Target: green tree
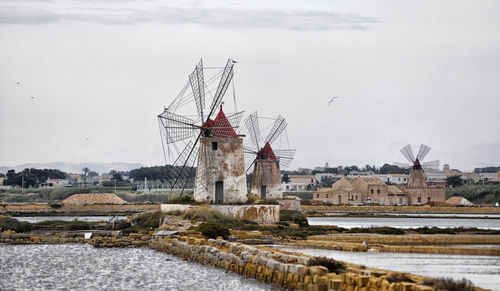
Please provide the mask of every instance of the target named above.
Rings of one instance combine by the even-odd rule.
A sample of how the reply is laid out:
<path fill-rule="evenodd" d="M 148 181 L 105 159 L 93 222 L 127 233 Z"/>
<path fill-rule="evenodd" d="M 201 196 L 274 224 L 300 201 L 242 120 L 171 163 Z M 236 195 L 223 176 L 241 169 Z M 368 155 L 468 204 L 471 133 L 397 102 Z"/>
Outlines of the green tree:
<path fill-rule="evenodd" d="M 91 170 L 87 167 L 84 167 L 82 170 L 82 171 L 84 174 L 84 188 L 86 185 L 87 175 L 90 171 Z"/>
<path fill-rule="evenodd" d="M 285 173 L 282 178 L 282 182 L 287 183 L 291 180 L 290 179 L 287 173 Z"/>
<path fill-rule="evenodd" d="M 123 178 L 121 174 L 119 173 L 115 173 L 112 178 L 112 179 L 117 181 L 118 182 L 123 181 Z"/>
<path fill-rule="evenodd" d="M 460 176 L 456 175 L 457 176 L 450 176 L 446 178 L 447 185 L 454 187 L 461 186 L 463 183 L 463 181 Z"/>

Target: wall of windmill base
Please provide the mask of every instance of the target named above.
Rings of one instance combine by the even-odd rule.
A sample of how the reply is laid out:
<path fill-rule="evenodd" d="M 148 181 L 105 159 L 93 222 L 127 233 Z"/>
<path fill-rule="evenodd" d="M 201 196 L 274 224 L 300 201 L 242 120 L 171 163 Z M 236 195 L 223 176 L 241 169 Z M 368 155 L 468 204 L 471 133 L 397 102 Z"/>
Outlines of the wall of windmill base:
<path fill-rule="evenodd" d="M 404 192 L 407 193 L 408 200 L 408 204 L 411 205 L 424 204 L 429 201 L 428 199 L 430 198 L 430 201 L 446 201 L 446 191 L 445 187 L 437 186 L 428 186 L 426 187 L 409 187 L 403 188 Z M 418 201 L 420 196 L 420 202 Z"/>
<path fill-rule="evenodd" d="M 282 191 L 280 170 L 279 163 L 273 160 L 256 160 L 252 179 L 251 193 L 257 196 L 261 197 L 262 189 L 264 185 L 266 190 L 265 197 L 267 199 L 282 199 Z"/>
<path fill-rule="evenodd" d="M 210 205 L 207 207 L 215 209 L 219 211 L 223 214 L 229 217 L 239 220 L 244 220 L 251 221 L 263 224 L 271 224 L 279 222 L 279 215 L 280 205 Z M 178 210 L 183 211 L 200 207 L 199 205 L 179 204 L 161 204 L 161 211 L 164 212 L 174 211 Z"/>
<path fill-rule="evenodd" d="M 206 137 L 200 139 L 200 145 L 195 183 L 194 198 L 197 201 L 216 201 L 216 182 L 222 182 L 223 190 L 223 203 L 230 203 L 247 202 L 247 197 L 246 176 L 245 169 L 242 138 L 224 138 Z"/>
<path fill-rule="evenodd" d="M 225 215 L 239 220 L 245 220 L 252 221 L 263 224 L 270 224 L 279 222 L 279 215 L 280 205 L 211 205 L 210 207 L 216 209 Z"/>

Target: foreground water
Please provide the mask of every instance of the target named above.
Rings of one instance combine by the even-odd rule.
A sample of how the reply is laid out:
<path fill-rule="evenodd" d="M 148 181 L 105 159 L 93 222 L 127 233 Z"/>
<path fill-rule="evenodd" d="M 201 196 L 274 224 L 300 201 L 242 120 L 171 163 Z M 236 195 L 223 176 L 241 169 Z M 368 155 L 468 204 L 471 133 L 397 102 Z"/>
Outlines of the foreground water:
<path fill-rule="evenodd" d="M 451 228 L 459 227 L 485 229 L 489 229 L 500 230 L 500 219 L 461 218 L 425 218 L 385 217 L 310 217 L 307 218 L 310 225 L 334 225 L 345 228 L 365 227 L 369 227 L 373 226 L 378 227 L 386 226 L 400 228 L 411 228 L 428 227 Z"/>
<path fill-rule="evenodd" d="M 13 217 L 19 221 L 24 221 L 28 222 L 33 223 L 52 220 L 71 221 L 76 220 L 90 222 L 107 222 L 115 220 L 127 219 L 127 216 L 24 216 L 26 217 L 20 216 Z"/>
<path fill-rule="evenodd" d="M 500 214 L 480 213 L 415 213 L 393 212 L 382 212 L 380 213 L 376 212 L 368 213 L 370 212 L 362 214 L 374 215 L 397 216 L 401 216 L 424 217 L 453 217 L 476 218 L 496 218 L 500 219 Z M 351 213 L 345 212 L 327 212 L 326 215 L 330 215 L 334 216 L 337 215 L 348 215 Z"/>
<path fill-rule="evenodd" d="M 343 261 L 375 268 L 411 273 L 424 276 L 435 277 L 450 277 L 456 280 L 460 280 L 463 278 L 470 280 L 477 286 L 494 290 L 500 290 L 500 258 L 492 256 L 441 255 L 431 254 L 395 253 L 361 252 L 349 252 L 328 250 L 312 249 L 299 249 L 290 247 L 280 246 L 278 247 L 290 251 L 299 252 L 310 255 L 328 257 L 337 260 Z"/>
<path fill-rule="evenodd" d="M 270 290 L 271 286 L 262 283 L 255 280 L 242 277 L 233 273 L 227 273 L 223 270 L 185 261 L 177 257 L 145 248 L 126 249 L 118 248 L 102 249 L 83 244 L 47 245 L 0 245 L 0 290 L 158 290 L 162 289 L 179 290 Z"/>

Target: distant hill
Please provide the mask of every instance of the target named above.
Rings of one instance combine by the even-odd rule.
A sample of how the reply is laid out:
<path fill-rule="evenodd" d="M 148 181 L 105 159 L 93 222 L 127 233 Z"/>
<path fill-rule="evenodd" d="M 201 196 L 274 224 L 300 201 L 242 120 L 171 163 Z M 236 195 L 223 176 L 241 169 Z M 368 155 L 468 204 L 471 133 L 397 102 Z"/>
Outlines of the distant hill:
<path fill-rule="evenodd" d="M 100 173 L 107 173 L 112 170 L 123 171 L 127 171 L 145 166 L 145 165 L 137 163 L 115 162 L 117 163 L 95 162 L 50 162 L 46 163 L 30 163 L 22 164 L 14 166 L 0 166 L 0 173 L 6 173 L 10 169 L 15 169 L 16 172 L 21 171 L 26 168 L 37 168 L 42 169 L 46 168 L 51 169 L 57 169 L 63 171 L 67 173 L 81 173 L 84 167 L 88 167 L 92 171 Z"/>

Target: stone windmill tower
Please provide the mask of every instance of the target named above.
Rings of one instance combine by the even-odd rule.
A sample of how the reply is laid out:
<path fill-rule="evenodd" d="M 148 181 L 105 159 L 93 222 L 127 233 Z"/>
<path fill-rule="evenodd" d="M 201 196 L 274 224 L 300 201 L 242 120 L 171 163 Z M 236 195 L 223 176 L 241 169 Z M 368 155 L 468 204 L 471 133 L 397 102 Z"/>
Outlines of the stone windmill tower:
<path fill-rule="evenodd" d="M 275 141 L 281 137 L 285 130 L 287 124 L 284 118 L 280 115 L 274 121 L 271 128 L 263 140 L 260 128 L 259 121 L 257 112 L 255 112 L 245 119 L 245 125 L 251 141 L 251 146 L 246 146 L 244 150 L 252 164 L 247 168 L 247 173 L 253 167 L 253 172 L 251 188 L 251 193 L 262 198 L 273 199 L 278 199 L 282 198 L 281 178 L 280 171 L 280 166 L 288 167 L 293 159 L 295 153 L 295 149 L 282 149 L 281 147 L 271 148 Z"/>
<path fill-rule="evenodd" d="M 415 159 L 413 151 L 409 143 L 407 146 L 403 147 L 400 151 L 403 155 L 411 164 L 393 163 L 397 166 L 404 168 L 410 168 L 410 174 L 408 184 L 408 188 L 423 188 L 427 186 L 425 173 L 423 168 L 439 168 L 439 160 L 425 162 L 422 161 L 431 149 L 429 146 L 422 144 L 421 145 L 418 153 Z"/>
<path fill-rule="evenodd" d="M 217 203 L 245 202 L 247 198 L 246 193 L 246 180 L 243 147 L 243 139 L 235 133 L 244 112 L 236 112 L 235 97 L 234 102 L 235 113 L 227 115 L 222 109 L 223 99 L 234 74 L 234 63 L 230 58 L 224 68 L 214 68 L 218 70 L 204 82 L 204 75 L 206 71 L 201 60 L 193 72 L 189 76 L 189 80 L 177 97 L 158 117 L 165 157 L 167 165 L 167 176 L 165 180 L 171 189 L 180 191 L 181 195 L 188 188 L 194 189 L 194 199 L 198 201 L 209 201 Z M 213 96 L 209 108 L 205 106 L 205 95 Z M 213 86 L 218 78 L 218 86 Z M 188 92 L 190 86 L 192 93 Z"/>

